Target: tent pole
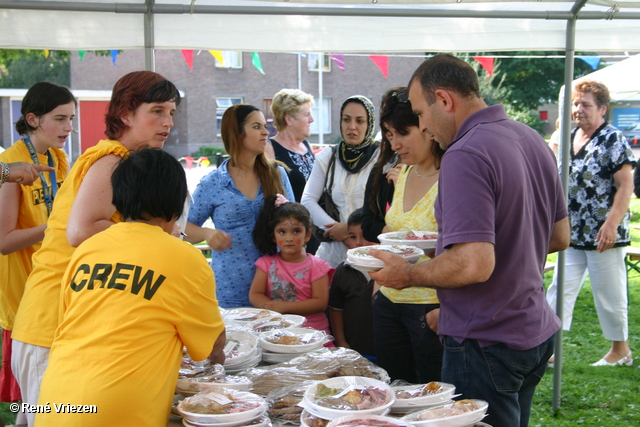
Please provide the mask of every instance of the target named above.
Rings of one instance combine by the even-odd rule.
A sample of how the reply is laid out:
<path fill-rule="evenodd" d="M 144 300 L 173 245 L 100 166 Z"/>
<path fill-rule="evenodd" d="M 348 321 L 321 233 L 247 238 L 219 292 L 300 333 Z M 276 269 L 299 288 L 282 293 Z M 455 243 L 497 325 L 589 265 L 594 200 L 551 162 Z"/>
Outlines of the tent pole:
<path fill-rule="evenodd" d="M 318 61 L 319 67 L 318 84 L 319 98 L 318 121 L 319 137 L 318 142 L 321 147 L 324 142 L 323 127 L 324 123 L 323 112 L 323 82 L 324 60 L 324 52 L 320 52 Z"/>
<path fill-rule="evenodd" d="M 573 18 L 567 20 L 566 35 L 565 69 L 563 102 L 561 106 L 562 118 L 560 126 L 561 137 L 560 146 L 560 160 L 561 168 L 560 175 L 566 201 L 568 197 L 568 182 L 570 151 L 570 123 L 572 104 L 572 98 L 571 94 L 573 81 L 575 50 L 575 31 L 578 14 L 585 4 L 587 0 L 578 0 L 572 7 Z M 563 325 L 556 334 L 555 345 L 552 410 L 554 414 L 560 409 L 562 377 L 562 349 Z M 562 251 L 558 253 L 557 272 L 557 290 L 556 313 L 561 320 L 563 319 L 564 293 L 566 252 Z"/>
<path fill-rule="evenodd" d="M 144 16 L 144 23 L 145 65 L 145 69 L 149 71 L 155 71 L 155 53 L 154 46 L 155 42 L 154 35 L 154 10 L 155 0 L 145 0 L 145 4 L 147 8 L 147 11 Z"/>

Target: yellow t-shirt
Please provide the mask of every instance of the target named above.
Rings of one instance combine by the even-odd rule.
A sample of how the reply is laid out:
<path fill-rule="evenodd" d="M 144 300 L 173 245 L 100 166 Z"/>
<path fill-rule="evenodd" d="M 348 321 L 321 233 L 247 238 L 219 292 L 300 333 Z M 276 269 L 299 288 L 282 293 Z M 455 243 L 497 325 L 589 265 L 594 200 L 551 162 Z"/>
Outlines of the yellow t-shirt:
<path fill-rule="evenodd" d="M 102 140 L 95 146 L 90 148 L 77 159 L 63 185 L 58 192 L 53 210 L 48 221 L 42 246 L 32 257 L 33 269 L 27 280 L 22 300 L 15 318 L 12 338 L 22 342 L 50 348 L 58 321 L 58 302 L 62 277 L 75 248 L 69 244 L 66 235 L 66 227 L 72 206 L 80 186 L 88 170 L 97 160 L 107 155 L 112 154 L 124 157 L 130 152 L 119 142 L 111 140 Z M 120 216 L 117 211 L 110 220 L 115 223 L 120 221 Z"/>
<path fill-rule="evenodd" d="M 39 397 L 39 404 L 70 403 L 74 405 L 95 405 L 98 413 L 39 413 L 34 425 L 47 427 L 166 426 L 177 380 L 183 345 L 194 360 L 203 360 L 210 354 L 215 341 L 224 329 L 216 298 L 213 272 L 198 249 L 166 233 L 159 227 L 141 223 L 121 222 L 88 239 L 77 248 L 64 275 L 60 303 L 61 321 L 56 331 Z"/>
<path fill-rule="evenodd" d="M 406 179 L 413 166 L 404 165 L 398 177 L 394 192 L 393 201 L 391 207 L 385 216 L 386 225 L 393 231 L 414 230 L 437 232 L 437 224 L 434 213 L 434 205 L 438 192 L 437 181 L 428 191 L 409 211 L 404 212 L 404 199 Z M 411 287 L 400 290 L 382 286 L 380 290 L 389 300 L 395 303 L 422 304 L 438 304 L 436 289 L 423 287 Z M 430 259 L 425 255 L 418 262 L 424 262 Z"/>
<path fill-rule="evenodd" d="M 32 255 L 42 244 L 39 242 L 31 246 L 6 255 L 0 255 L 0 327 L 5 330 L 13 330 L 15 315 L 24 291 L 25 284 L 32 269 Z M 42 182 L 39 177 L 31 186 L 20 185 L 19 211 L 15 227 L 18 231 L 36 227 L 46 223 L 48 219 L 48 215 Z M 7 163 L 20 162 L 34 163 L 31 156 L 22 138 L 0 155 L 0 160 Z M 61 185 L 67 174 L 69 166 L 66 154 L 63 150 L 51 147 L 50 151 L 54 164 L 57 186 Z M 42 175 L 46 181 L 49 193 L 51 194 L 51 173 L 43 171 Z M 48 165 L 48 156 L 44 154 L 37 154 L 39 164 Z"/>

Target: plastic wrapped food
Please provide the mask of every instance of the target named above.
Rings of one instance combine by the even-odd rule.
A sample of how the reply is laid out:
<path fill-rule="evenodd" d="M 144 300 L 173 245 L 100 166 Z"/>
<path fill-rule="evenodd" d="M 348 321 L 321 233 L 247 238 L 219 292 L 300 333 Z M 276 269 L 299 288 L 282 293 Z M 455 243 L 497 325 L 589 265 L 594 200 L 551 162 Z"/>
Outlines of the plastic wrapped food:
<path fill-rule="evenodd" d="M 213 391 L 207 392 L 202 392 L 190 397 L 187 397 L 178 404 L 177 408 L 184 418 L 193 423 L 212 423 L 235 422 L 244 422 L 253 420 L 266 412 L 268 405 L 264 398 L 252 393 L 227 389 L 223 388 L 218 388 Z"/>
<path fill-rule="evenodd" d="M 488 404 L 486 401 L 475 399 L 466 399 L 454 402 L 411 413 L 401 419 L 417 426 L 442 427 L 462 427 L 471 425 L 482 420 L 486 414 Z"/>
<path fill-rule="evenodd" d="M 398 419 L 385 416 L 368 415 L 364 416 L 360 415 L 350 415 L 335 419 L 328 424 L 328 427 L 413 427 L 412 425 L 404 421 Z"/>

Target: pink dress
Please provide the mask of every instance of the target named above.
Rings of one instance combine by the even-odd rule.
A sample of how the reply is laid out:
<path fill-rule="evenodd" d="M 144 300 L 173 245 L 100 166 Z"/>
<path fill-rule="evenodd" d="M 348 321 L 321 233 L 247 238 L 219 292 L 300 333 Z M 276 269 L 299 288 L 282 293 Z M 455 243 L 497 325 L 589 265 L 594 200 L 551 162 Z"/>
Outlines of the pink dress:
<path fill-rule="evenodd" d="M 267 297 L 274 301 L 302 301 L 312 298 L 312 283 L 329 273 L 329 284 L 334 270 L 325 261 L 307 253 L 307 259 L 300 263 L 292 263 L 284 261 L 277 255 L 266 255 L 260 258 L 255 262 L 256 266 L 267 274 Z M 307 320 L 304 326 L 322 330 L 329 334 L 329 324 L 325 312 L 306 315 Z"/>

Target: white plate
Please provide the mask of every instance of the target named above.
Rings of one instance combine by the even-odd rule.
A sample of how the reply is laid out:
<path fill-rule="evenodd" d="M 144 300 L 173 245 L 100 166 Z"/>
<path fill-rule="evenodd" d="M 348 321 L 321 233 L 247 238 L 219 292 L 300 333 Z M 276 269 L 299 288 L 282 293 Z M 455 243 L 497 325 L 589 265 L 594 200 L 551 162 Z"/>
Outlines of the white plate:
<path fill-rule="evenodd" d="M 348 415 L 384 415 L 389 412 L 389 409 L 395 401 L 395 394 L 389 385 L 381 381 L 366 377 L 350 376 L 337 377 L 317 382 L 306 390 L 303 399 L 299 405 L 306 409 L 312 414 L 321 418 L 334 420 L 333 419 Z M 375 407 L 359 410 L 331 408 L 318 403 L 319 399 L 324 399 L 315 397 L 320 384 L 332 389 L 336 389 L 341 390 L 339 395 L 347 392 L 351 390 L 368 387 L 374 387 L 381 390 L 386 394 L 386 398 L 384 402 Z"/>
<path fill-rule="evenodd" d="M 424 255 L 424 251 L 414 246 L 402 245 L 374 245 L 370 246 L 362 247 L 352 249 L 347 250 L 347 259 L 349 263 L 362 270 L 367 271 L 372 271 L 382 269 L 385 265 L 383 261 L 370 255 L 369 254 L 370 249 L 377 249 L 397 254 L 403 256 L 408 262 L 413 263 L 417 262 Z"/>
<path fill-rule="evenodd" d="M 282 315 L 280 313 L 270 310 L 261 309 L 253 307 L 238 307 L 240 308 L 226 309 L 223 318 L 224 319 L 232 322 L 236 322 L 240 324 L 244 324 L 262 319 L 273 317 Z"/>
<path fill-rule="evenodd" d="M 239 364 L 225 366 L 226 371 L 231 374 L 235 374 L 258 365 L 262 359 L 262 353 L 259 349 L 255 356 Z"/>
<path fill-rule="evenodd" d="M 326 427 L 346 427 L 365 426 L 392 425 L 400 427 L 413 427 L 413 425 L 405 421 L 399 419 L 386 416 L 370 415 L 348 415 L 332 420 Z"/>
<path fill-rule="evenodd" d="M 270 418 L 265 413 L 263 415 L 248 423 L 249 424 L 243 424 L 241 425 L 252 427 L 267 427 L 272 426 Z M 224 427 L 230 423 L 198 423 L 190 422 L 183 418 L 183 425 L 186 427 Z M 237 426 L 237 423 L 231 423 L 230 427 Z"/>
<path fill-rule="evenodd" d="M 241 364 L 247 360 L 254 359 L 257 354 L 259 349 L 258 345 L 258 341 L 255 335 L 247 331 L 233 330 L 227 330 L 226 335 L 226 343 L 224 348 L 225 358 L 224 366 L 227 371 L 229 366 Z"/>
<path fill-rule="evenodd" d="M 426 253 L 435 250 L 437 240 L 437 232 L 430 232 L 424 231 L 423 233 L 427 235 L 436 237 L 432 239 L 408 239 L 407 235 L 413 235 L 412 231 L 398 231 L 394 232 L 390 232 L 381 234 L 377 237 L 381 244 L 388 245 L 405 245 L 414 246 L 424 250 Z"/>
<path fill-rule="evenodd" d="M 398 397 L 398 392 L 418 390 L 424 386 L 424 384 L 420 384 L 408 386 L 391 387 L 396 394 L 396 400 L 391 409 L 392 413 L 404 413 L 421 408 L 439 405 L 446 403 L 454 397 L 455 390 L 455 386 L 451 384 L 439 382 L 435 382 L 442 387 L 438 393 L 428 395 L 404 399 Z"/>
<path fill-rule="evenodd" d="M 255 419 L 263 415 L 268 410 L 268 404 L 264 398 L 256 394 L 248 392 L 220 388 L 220 390 L 229 395 L 231 395 L 234 401 L 250 402 L 257 405 L 250 409 L 238 412 L 219 414 L 195 413 L 184 409 L 185 404 L 194 399 L 199 398 L 208 398 L 215 399 L 216 393 L 204 393 L 184 399 L 178 404 L 177 409 L 188 422 L 194 424 L 211 424 L 220 427 L 230 427 L 240 425 L 246 425 L 246 423 Z"/>
<path fill-rule="evenodd" d="M 274 329 L 295 328 L 302 327 L 307 319 L 303 316 L 291 314 L 281 314 L 277 316 L 249 322 L 246 326 L 257 333 L 263 332 Z"/>
<path fill-rule="evenodd" d="M 285 329 L 280 329 L 263 332 L 259 334 L 259 342 L 261 347 L 265 350 L 277 353 L 292 353 L 301 354 L 321 348 L 328 340 L 326 333 L 312 328 L 289 328 Z M 291 336 L 299 338 L 303 343 L 298 345 L 277 344 L 269 341 L 269 339 L 277 338 L 283 336 Z"/>
<path fill-rule="evenodd" d="M 488 404 L 486 401 L 477 399 L 467 399 L 472 401 L 478 408 L 472 411 L 462 413 L 458 415 L 446 416 L 438 418 L 426 420 L 421 420 L 420 416 L 426 413 L 433 413 L 437 411 L 442 411 L 450 409 L 455 405 L 466 400 L 456 402 L 449 404 L 441 405 L 427 409 L 411 413 L 401 418 L 401 419 L 410 423 L 417 427 L 427 426 L 430 427 L 463 427 L 470 426 L 477 422 L 481 421 L 486 415 Z"/>

